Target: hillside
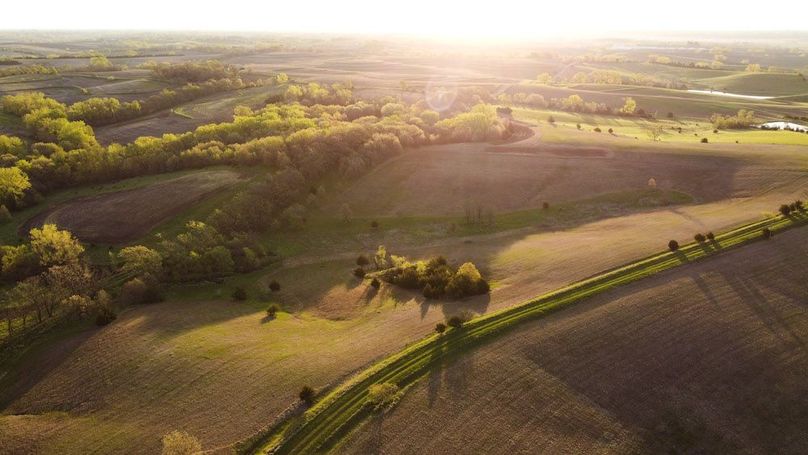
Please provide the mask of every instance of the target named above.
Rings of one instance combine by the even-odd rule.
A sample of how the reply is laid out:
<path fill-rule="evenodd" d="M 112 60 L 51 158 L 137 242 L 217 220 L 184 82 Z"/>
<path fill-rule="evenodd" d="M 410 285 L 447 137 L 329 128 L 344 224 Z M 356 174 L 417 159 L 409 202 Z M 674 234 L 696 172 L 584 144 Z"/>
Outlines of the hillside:
<path fill-rule="evenodd" d="M 808 366 L 808 291 L 804 284 L 808 278 L 808 230 L 801 228 L 699 264 L 679 269 L 603 295 L 577 307 L 525 325 L 507 337 L 451 360 L 420 381 L 393 410 L 363 426 L 338 452 L 347 453 L 560 453 L 693 452 L 804 453 L 808 448 L 802 434 L 808 420 L 804 372 Z"/>

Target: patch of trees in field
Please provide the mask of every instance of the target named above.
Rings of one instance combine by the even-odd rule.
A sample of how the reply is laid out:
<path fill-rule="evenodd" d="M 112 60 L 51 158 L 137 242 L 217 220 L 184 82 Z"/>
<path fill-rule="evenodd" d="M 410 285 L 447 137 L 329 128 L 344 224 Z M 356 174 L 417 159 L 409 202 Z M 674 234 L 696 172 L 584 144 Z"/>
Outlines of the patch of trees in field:
<path fill-rule="evenodd" d="M 635 100 L 630 97 L 625 98 L 623 106 L 616 108 L 609 106 L 604 103 L 590 102 L 584 100 L 580 95 L 574 94 L 564 98 L 552 98 L 548 101 L 540 94 L 535 93 L 529 94 L 520 92 L 511 94 L 504 93 L 497 96 L 497 100 L 504 104 L 524 105 L 529 107 L 542 109 L 547 108 L 562 111 L 603 115 L 635 116 L 644 117 L 650 116 L 641 108 L 639 108 Z"/>
<path fill-rule="evenodd" d="M 543 73 L 537 76 L 536 82 L 544 85 L 555 84 L 589 84 L 641 86 L 676 89 L 686 89 L 687 85 L 679 81 L 667 79 L 663 79 L 639 73 L 632 73 L 607 70 L 594 70 L 587 72 L 580 71 L 570 76 L 565 76 L 561 74 L 553 76 L 548 73 Z"/>
<path fill-rule="evenodd" d="M 719 114 L 713 114 L 710 119 L 715 129 L 742 129 L 751 127 L 755 122 L 754 111 L 741 109 L 735 116 L 727 116 Z"/>
<path fill-rule="evenodd" d="M 22 197 L 6 198 L 0 202 L 13 210 L 36 202 L 36 194 L 71 185 L 109 181 L 128 177 L 222 164 L 254 165 L 261 163 L 275 168 L 294 167 L 308 179 L 315 179 L 332 170 L 338 170 L 344 175 L 358 175 L 384 159 L 401 151 L 403 147 L 439 142 L 494 139 L 508 134 L 492 106 L 475 106 L 471 111 L 438 121 L 434 112 L 417 106 L 404 106 L 399 110 L 387 108 L 388 116 L 363 116 L 349 121 L 348 116 L 367 111 L 380 111 L 391 102 L 374 107 L 365 102 L 344 106 L 271 104 L 256 112 L 242 106 L 237 108 L 233 122 L 203 125 L 190 132 L 152 137 L 142 137 L 129 144 L 103 147 L 97 142 L 91 127 L 82 121 L 70 121 L 64 105 L 39 93 L 24 93 L 3 97 L 0 103 L 4 111 L 21 117 L 36 142 L 23 150 L 18 138 L 4 137 L 0 161 L 5 168 L 18 168 L 31 183 L 31 189 Z M 0 196 L 17 193 L 0 187 Z"/>
<path fill-rule="evenodd" d="M 380 247 L 374 258 L 375 265 L 381 270 L 378 275 L 383 281 L 408 289 L 419 289 L 425 297 L 431 299 L 447 298 L 458 299 L 469 296 L 487 294 L 490 289 L 488 282 L 482 278 L 481 274 L 473 263 L 467 262 L 456 268 L 449 264 L 447 260 L 441 256 L 424 261 L 409 262 L 406 258 L 394 255 L 388 257 L 384 247 Z"/>
<path fill-rule="evenodd" d="M 3 281 L 17 283 L 3 294 L 0 314 L 6 323 L 6 336 L 11 336 L 48 323 L 55 323 L 66 318 L 95 317 L 98 324 L 104 325 L 116 317 L 111 305 L 111 296 L 101 288 L 98 271 L 92 269 L 84 253 L 84 248 L 69 232 L 57 229 L 54 225 L 46 225 L 39 229 L 31 229 L 29 240 L 19 246 L 0 246 L 0 275 Z"/>

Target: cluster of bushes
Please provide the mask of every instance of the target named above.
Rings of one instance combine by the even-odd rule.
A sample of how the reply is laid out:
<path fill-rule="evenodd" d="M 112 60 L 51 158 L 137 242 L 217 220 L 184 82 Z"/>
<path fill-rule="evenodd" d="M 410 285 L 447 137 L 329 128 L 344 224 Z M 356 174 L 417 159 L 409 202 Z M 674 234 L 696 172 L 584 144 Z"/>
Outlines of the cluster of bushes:
<path fill-rule="evenodd" d="M 504 93 L 497 96 L 497 100 L 504 104 L 510 104 L 523 105 L 536 108 L 548 108 L 563 111 L 604 115 L 636 116 L 643 117 L 649 116 L 642 108 L 638 108 L 636 101 L 632 98 L 625 98 L 623 107 L 617 108 L 611 107 L 603 103 L 591 102 L 585 101 L 580 95 L 574 94 L 564 98 L 552 98 L 548 101 L 540 94 L 513 93 L 515 94 Z"/>
<path fill-rule="evenodd" d="M 234 79 L 240 76 L 241 70 L 237 67 L 233 65 L 225 64 L 215 60 L 207 60 L 209 61 L 176 63 L 166 62 L 149 62 L 141 66 L 153 71 L 158 77 L 166 80 L 177 81 L 188 83 L 197 83 L 211 80 L 226 79 Z"/>
<path fill-rule="evenodd" d="M 283 100 L 290 102 L 299 102 L 305 105 L 313 105 L 317 104 L 330 105 L 346 105 L 351 103 L 353 99 L 352 86 L 338 83 L 335 83 L 330 86 L 324 86 L 314 82 L 303 85 L 298 85 L 290 84 L 286 89 L 283 96 Z"/>
<path fill-rule="evenodd" d="M 755 112 L 741 109 L 735 116 L 726 116 L 719 114 L 713 114 L 711 117 L 711 121 L 715 129 L 739 129 L 748 128 L 755 123 L 754 113 Z"/>
<path fill-rule="evenodd" d="M 382 271 L 379 275 L 382 280 L 408 289 L 419 289 L 426 298 L 442 298 L 446 297 L 456 299 L 474 295 L 487 294 L 490 289 L 488 283 L 484 280 L 474 264 L 470 262 L 465 263 L 457 268 L 451 267 L 444 257 L 438 257 L 425 261 L 419 261 L 412 263 L 401 257 L 391 256 L 390 261 L 393 266 Z"/>
<path fill-rule="evenodd" d="M 802 201 L 800 199 L 789 204 L 784 204 L 779 207 L 779 212 L 785 216 L 789 216 L 793 213 L 801 212 L 805 212 L 806 210 Z"/>
<path fill-rule="evenodd" d="M 553 77 L 553 81 L 560 83 L 584 84 L 625 85 L 655 87 L 674 89 L 686 89 L 687 85 L 678 81 L 662 79 L 643 74 L 622 72 L 603 70 L 595 70 L 587 73 L 583 72 L 578 72 L 568 78 L 564 78 L 560 76 Z"/>
<path fill-rule="evenodd" d="M 34 65 L 27 65 L 13 66 L 0 69 L 0 77 L 28 74 L 58 74 L 59 71 L 54 67 L 36 64 Z"/>

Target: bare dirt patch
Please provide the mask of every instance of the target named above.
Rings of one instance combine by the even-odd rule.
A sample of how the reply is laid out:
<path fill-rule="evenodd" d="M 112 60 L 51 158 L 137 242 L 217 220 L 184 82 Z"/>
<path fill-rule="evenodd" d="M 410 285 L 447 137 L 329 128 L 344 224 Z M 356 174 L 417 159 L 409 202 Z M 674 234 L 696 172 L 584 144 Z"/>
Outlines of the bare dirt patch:
<path fill-rule="evenodd" d="M 161 222 L 199 202 L 217 191 L 234 184 L 240 179 L 236 172 L 228 170 L 215 170 L 198 172 L 145 187 L 81 198 L 66 202 L 36 215 L 22 225 L 19 232 L 22 237 L 33 228 L 48 223 L 53 223 L 62 228 L 68 229 L 81 240 L 86 242 L 110 244 L 122 244 L 144 235 Z"/>

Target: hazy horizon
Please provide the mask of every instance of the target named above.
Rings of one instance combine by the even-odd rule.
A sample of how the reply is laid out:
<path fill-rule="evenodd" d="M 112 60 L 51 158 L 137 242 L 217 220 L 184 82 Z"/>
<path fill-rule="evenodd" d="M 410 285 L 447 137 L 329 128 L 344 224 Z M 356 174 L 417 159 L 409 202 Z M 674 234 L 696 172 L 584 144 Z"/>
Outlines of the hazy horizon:
<path fill-rule="evenodd" d="M 806 10 L 802 2 L 791 0 L 778 2 L 774 8 L 751 9 L 724 2 L 706 3 L 686 0 L 664 9 L 652 9 L 636 1 L 619 1 L 606 4 L 588 1 L 576 3 L 574 10 L 565 4 L 542 5 L 519 1 L 501 3 L 494 9 L 484 5 L 443 3 L 414 0 L 393 15 L 381 3 L 364 0 L 352 0 L 338 4 L 318 0 L 308 3 L 303 11 L 295 4 L 269 4 L 251 1 L 229 9 L 208 0 L 197 2 L 191 5 L 144 0 L 135 7 L 123 11 L 96 0 L 79 0 L 71 3 L 48 1 L 43 4 L 15 3 L 5 6 L 6 16 L 14 20 L 4 31 L 38 30 L 45 31 L 164 31 L 305 33 L 410 36 L 467 40 L 509 40 L 592 37 L 652 31 L 656 33 L 755 32 L 808 31 L 802 15 L 792 13 Z"/>

